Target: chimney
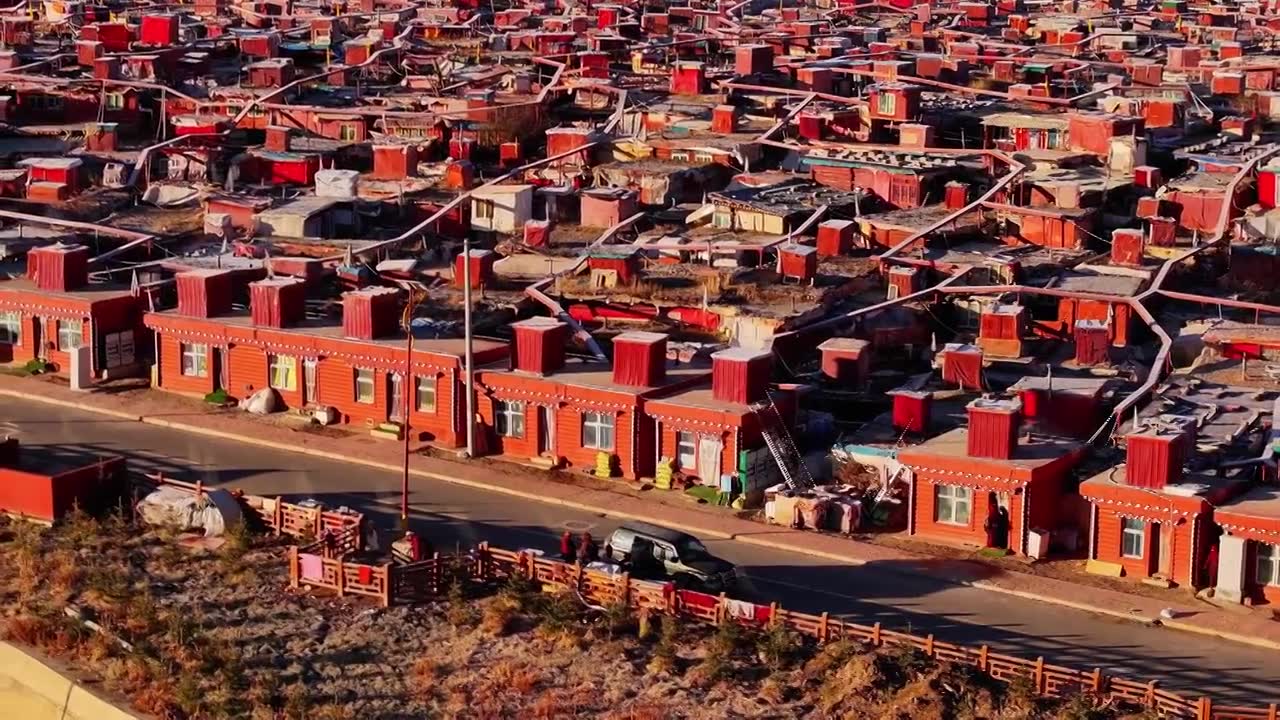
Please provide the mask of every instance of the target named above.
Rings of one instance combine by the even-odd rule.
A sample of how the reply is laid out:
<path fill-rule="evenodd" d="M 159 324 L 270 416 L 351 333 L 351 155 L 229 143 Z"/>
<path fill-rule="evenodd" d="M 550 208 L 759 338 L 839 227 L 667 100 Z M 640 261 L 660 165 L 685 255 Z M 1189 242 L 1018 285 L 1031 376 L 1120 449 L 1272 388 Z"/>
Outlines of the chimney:
<path fill-rule="evenodd" d="M 958 210 L 968 204 L 968 184 L 956 181 L 946 183 L 944 190 L 945 205 L 947 209 Z"/>
<path fill-rule="evenodd" d="M 818 256 L 817 248 L 807 245 L 797 245 L 785 245 L 778 249 L 778 272 L 785 279 L 790 278 L 802 284 L 814 282 L 817 274 Z"/>
<path fill-rule="evenodd" d="M 714 353 L 711 357 L 713 362 L 712 393 L 714 399 L 721 402 L 746 405 L 767 399 L 767 389 L 772 373 L 773 358 L 771 352 L 766 350 L 753 350 L 745 348 L 731 348 Z"/>
<path fill-rule="evenodd" d="M 767 72 L 773 69 L 773 49 L 768 45 L 757 44 L 753 45 L 738 45 L 735 50 L 735 73 L 741 76 L 750 75 Z"/>
<path fill-rule="evenodd" d="M 613 366 L 613 380 L 615 384 L 631 387 L 655 387 L 662 384 L 665 378 L 668 335 L 660 333 L 633 331 L 619 334 L 613 340 L 614 361 Z"/>
<path fill-rule="evenodd" d="M 1145 426 L 1126 435 L 1126 485 L 1158 490 L 1181 481 L 1183 472 L 1183 464 L 1196 430 L 1195 418 L 1179 416 L 1161 416 L 1146 421 Z"/>
<path fill-rule="evenodd" d="M 1145 237 L 1142 229 L 1115 229 L 1112 236 L 1111 260 L 1112 264 L 1130 266 L 1142 266 L 1145 248 Z"/>
<path fill-rule="evenodd" d="M 856 388 L 863 385 L 869 374 L 871 357 L 869 341 L 855 338 L 837 337 L 826 340 L 818 346 L 821 356 L 821 371 L 825 377 L 840 384 Z"/>
<path fill-rule="evenodd" d="M 416 146 L 395 144 L 381 144 L 373 146 L 373 177 L 381 179 L 403 179 L 417 174 L 418 159 Z"/>
<path fill-rule="evenodd" d="M 59 292 L 74 291 L 88 284 L 88 264 L 90 252 L 86 246 L 57 243 L 31 249 L 27 256 L 27 270 L 28 276 L 40 290 Z"/>
<path fill-rule="evenodd" d="M 252 324 L 258 327 L 286 328 L 299 322 L 305 317 L 305 282 L 295 278 L 267 278 L 249 284 L 250 292 L 250 305 Z"/>
<path fill-rule="evenodd" d="M 568 324 L 546 317 L 536 317 L 510 324 L 513 331 L 512 369 L 540 375 L 549 375 L 563 368 L 565 360 L 565 350 L 569 337 Z"/>
<path fill-rule="evenodd" d="M 268 126 L 265 130 L 266 137 L 265 142 L 265 150 L 273 152 L 289 152 L 291 145 L 292 128 L 280 126 Z"/>
<path fill-rule="evenodd" d="M 851 220 L 828 220 L 819 224 L 817 234 L 816 245 L 819 256 L 823 257 L 840 256 L 848 253 L 852 248 L 857 225 Z"/>
<path fill-rule="evenodd" d="M 942 373 L 943 381 L 949 385 L 955 386 L 963 390 L 982 390 L 983 352 L 981 348 L 971 345 L 955 343 L 946 344 L 941 354 L 942 358 Z"/>
<path fill-rule="evenodd" d="M 175 278 L 178 299 L 177 310 L 180 315 L 203 318 L 208 318 L 229 313 L 232 309 L 233 287 L 233 272 L 228 270 L 206 269 L 197 269 L 176 273 Z"/>
<path fill-rule="evenodd" d="M 737 109 L 734 105 L 718 105 L 713 109 L 712 118 L 712 132 L 718 134 L 730 134 L 735 132 L 737 123 Z"/>
<path fill-rule="evenodd" d="M 473 289 L 479 288 L 489 283 L 492 278 L 494 264 L 496 257 L 493 251 L 482 249 L 471 249 L 469 258 L 471 277 L 471 285 Z M 466 279 L 464 262 L 467 262 L 467 256 L 461 253 L 455 258 L 454 273 L 454 283 L 456 287 L 463 288 Z"/>
<path fill-rule="evenodd" d="M 970 457 L 1008 460 L 1012 458 L 1016 448 L 1022 408 L 1021 400 L 1016 399 L 981 398 L 970 402 L 967 406 L 969 424 L 967 450 Z"/>
<path fill-rule="evenodd" d="M 917 434 L 925 434 L 930 430 L 933 393 L 925 391 L 903 390 L 894 390 L 886 393 L 893 397 L 892 418 L 892 423 L 895 429 L 902 432 L 909 432 Z"/>
<path fill-rule="evenodd" d="M 1078 320 L 1074 328 L 1075 360 L 1076 364 L 1084 366 L 1091 366 L 1105 364 L 1109 359 L 1109 341 L 1107 324 L 1100 320 Z"/>
<path fill-rule="evenodd" d="M 890 269 L 888 276 L 888 299 L 895 299 L 908 296 L 918 291 L 921 283 L 921 269 L 916 267 L 896 266 Z"/>
<path fill-rule="evenodd" d="M 372 287 L 344 293 L 343 298 L 343 333 L 345 337 L 360 340 L 375 340 L 396 334 L 400 324 L 400 304 L 401 294 L 398 289 L 389 287 Z"/>

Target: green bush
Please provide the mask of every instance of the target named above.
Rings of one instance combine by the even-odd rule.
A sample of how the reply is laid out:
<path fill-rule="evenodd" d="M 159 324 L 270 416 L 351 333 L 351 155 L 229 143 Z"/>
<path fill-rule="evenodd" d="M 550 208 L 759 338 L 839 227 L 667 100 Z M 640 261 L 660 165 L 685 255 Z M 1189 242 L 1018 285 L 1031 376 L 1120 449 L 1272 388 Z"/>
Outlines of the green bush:
<path fill-rule="evenodd" d="M 29 374 L 36 375 L 48 372 L 50 368 L 50 364 L 45 359 L 36 358 L 28 361 L 23 367 L 23 371 Z"/>
<path fill-rule="evenodd" d="M 220 388 L 204 396 L 204 402 L 217 405 L 222 405 L 228 403 L 231 398 L 225 389 Z"/>

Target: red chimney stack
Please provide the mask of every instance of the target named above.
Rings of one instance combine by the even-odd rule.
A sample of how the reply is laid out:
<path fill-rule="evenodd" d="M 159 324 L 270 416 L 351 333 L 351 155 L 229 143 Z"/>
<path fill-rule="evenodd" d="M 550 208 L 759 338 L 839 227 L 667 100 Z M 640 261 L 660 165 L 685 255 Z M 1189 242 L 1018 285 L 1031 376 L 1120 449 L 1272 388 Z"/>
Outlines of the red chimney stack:
<path fill-rule="evenodd" d="M 175 274 L 175 281 L 178 295 L 177 308 L 179 314 L 192 317 L 208 318 L 228 313 L 232 310 L 233 283 L 233 273 L 229 270 L 207 269 L 196 269 Z"/>
<path fill-rule="evenodd" d="M 343 298 L 343 331 L 345 337 L 362 340 L 374 340 L 395 334 L 400 324 L 400 292 L 397 288 L 383 287 L 371 287 L 344 293 Z"/>
<path fill-rule="evenodd" d="M 942 373 L 943 381 L 949 385 L 953 385 L 963 390 L 981 390 L 983 385 L 982 375 L 983 363 L 983 352 L 981 348 L 971 345 L 954 343 L 946 345 L 942 352 Z"/>
<path fill-rule="evenodd" d="M 667 335 L 661 333 L 634 331 L 620 334 L 613 339 L 614 354 L 613 375 L 614 383 L 630 387 L 656 387 L 664 382 L 667 357 Z"/>
<path fill-rule="evenodd" d="M 715 400 L 728 403 L 741 404 L 749 404 L 766 399 L 768 383 L 772 374 L 772 352 L 765 350 L 752 350 L 745 348 L 732 348 L 717 352 L 712 355 L 713 366 L 712 393 Z"/>
<path fill-rule="evenodd" d="M 1022 402 L 1017 399 L 980 398 L 971 402 L 967 405 L 969 423 L 967 448 L 969 457 L 999 459 L 1011 459 L 1017 446 L 1017 438 L 1021 417 Z"/>
<path fill-rule="evenodd" d="M 900 431 L 923 434 L 928 432 L 931 424 L 932 393 L 927 391 L 901 390 L 895 390 L 886 393 L 893 397 L 892 420 L 894 428 Z"/>
<path fill-rule="evenodd" d="M 88 264 L 90 253 L 87 246 L 57 243 L 31 249 L 27 256 L 27 275 L 40 290 L 61 292 L 72 291 L 84 287 L 88 282 Z"/>
<path fill-rule="evenodd" d="M 510 324 L 513 331 L 512 369 L 540 375 L 549 375 L 563 368 L 565 360 L 565 349 L 569 336 L 567 324 L 550 318 L 536 317 Z"/>
<path fill-rule="evenodd" d="M 1126 483 L 1131 486 L 1158 490 L 1181 481 L 1184 460 L 1193 440 L 1196 426 L 1193 418 L 1177 416 L 1162 416 L 1158 418 L 1147 420 L 1144 427 L 1126 435 Z"/>
<path fill-rule="evenodd" d="M 306 290 L 305 282 L 296 278 L 269 278 L 250 283 L 250 309 L 253 326 L 263 327 L 286 328 L 299 322 L 305 317 L 305 306 Z"/>

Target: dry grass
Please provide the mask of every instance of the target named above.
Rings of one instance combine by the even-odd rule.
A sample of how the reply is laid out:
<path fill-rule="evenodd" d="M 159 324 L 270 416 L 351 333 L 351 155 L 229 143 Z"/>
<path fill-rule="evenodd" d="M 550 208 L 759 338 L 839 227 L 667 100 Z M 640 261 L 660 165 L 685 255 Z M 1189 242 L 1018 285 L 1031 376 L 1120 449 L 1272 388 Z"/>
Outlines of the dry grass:
<path fill-rule="evenodd" d="M 36 648 L 101 677 L 103 688 L 118 694 L 139 711 L 162 718 L 343 719 L 368 717 L 591 718 L 622 720 L 819 717 L 1027 720 L 1112 720 L 1123 716 L 1119 708 L 1095 707 L 1086 699 L 1047 702 L 1017 685 L 1006 689 L 969 671 L 933 662 L 905 649 L 869 650 L 857 643 L 839 641 L 817 649 L 785 632 L 713 630 L 657 614 L 639 619 L 617 607 L 588 611 L 572 593 L 546 595 L 524 581 L 513 580 L 494 597 L 459 583 L 441 603 L 376 611 L 360 600 L 289 593 L 279 548 L 265 548 L 254 538 L 239 538 L 231 550 L 214 553 L 176 550 L 165 535 L 99 522 L 92 552 L 78 553 L 70 539 L 85 540 L 91 523 L 79 518 L 67 534 L 0 525 L 0 561 L 19 570 L 0 579 L 0 593 L 13 607 L 0 629 L 6 639 Z M 107 635 L 87 631 L 61 613 L 70 602 L 105 627 Z M 20 599 L 21 562 L 25 559 L 47 578 Z M 119 646 L 114 637 L 135 644 L 133 652 Z"/>

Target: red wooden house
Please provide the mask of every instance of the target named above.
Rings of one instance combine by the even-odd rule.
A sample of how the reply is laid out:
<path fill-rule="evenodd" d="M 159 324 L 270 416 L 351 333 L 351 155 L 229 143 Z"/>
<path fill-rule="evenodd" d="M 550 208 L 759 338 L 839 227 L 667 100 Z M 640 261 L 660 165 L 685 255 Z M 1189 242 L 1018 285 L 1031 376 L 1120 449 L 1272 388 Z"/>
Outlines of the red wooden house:
<path fill-rule="evenodd" d="M 141 320 L 143 299 L 124 288 L 88 283 L 87 269 L 90 252 L 87 247 L 56 244 L 32 249 L 27 256 L 28 277 L 0 282 L 0 362 L 22 363 L 38 358 L 48 361 L 61 371 L 67 368 L 72 350 L 87 345 L 91 346 L 91 373 L 98 377 L 108 374 L 126 374 L 137 369 L 147 342 Z"/>
<path fill-rule="evenodd" d="M 1264 486 L 1252 490 L 1234 500 L 1218 505 L 1213 511 L 1213 518 L 1224 534 L 1218 539 L 1218 559 L 1214 597 L 1216 601 L 1244 601 L 1273 604 L 1280 603 L 1280 537 L 1280 503 L 1274 486 Z"/>
<path fill-rule="evenodd" d="M 1195 418 L 1187 416 L 1163 416 L 1147 419 L 1142 427 L 1125 435 L 1127 463 L 1104 471 L 1080 484 L 1080 495 L 1092 504 L 1087 548 L 1093 571 L 1139 578 L 1158 577 L 1179 585 L 1201 587 L 1204 583 L 1203 559 L 1210 544 L 1213 506 L 1226 501 L 1243 490 L 1238 481 L 1229 478 L 1186 474 L 1183 464 L 1195 450 L 1197 431 Z"/>
<path fill-rule="evenodd" d="M 953 430 L 900 452 L 897 459 L 911 470 L 909 533 L 930 539 L 984 547 L 1002 547 L 1020 555 L 1027 553 L 1030 529 L 1054 530 L 1069 520 L 1060 516 L 1066 476 L 1083 453 L 1080 444 L 1052 438 L 1023 438 L 1018 435 L 1022 408 L 1019 400 L 979 399 L 968 405 L 970 428 Z M 1008 535 L 1000 538 L 994 518 L 1004 516 Z"/>
<path fill-rule="evenodd" d="M 338 421 L 373 426 L 386 422 L 403 423 L 406 399 L 409 406 L 409 425 L 414 437 L 456 447 L 465 441 L 462 417 L 462 341 L 449 339 L 414 339 L 411 382 L 405 383 L 406 340 L 399 322 L 399 303 L 379 288 L 356 291 L 344 296 L 342 324 L 297 319 L 297 298 L 280 289 L 295 287 L 296 281 L 263 281 L 253 293 L 250 313 L 231 314 L 222 286 L 235 280 L 210 281 L 208 273 L 180 276 L 179 306 L 175 310 L 147 313 L 146 322 L 158 335 L 155 386 L 184 394 L 203 395 L 221 388 L 235 397 L 244 397 L 270 386 L 286 407 L 330 410 Z M 507 354 L 506 344 L 479 340 L 474 344 L 476 363 L 489 363 Z"/>
<path fill-rule="evenodd" d="M 647 398 L 680 390 L 707 377 L 706 369 L 666 369 L 666 336 L 649 333 L 625 333 L 614 340 L 614 365 L 595 362 L 565 363 L 564 347 L 568 339 L 568 325 L 548 318 L 535 318 L 512 324 L 515 337 L 510 369 L 481 369 L 477 379 L 480 390 L 479 411 L 485 426 L 492 431 L 493 450 L 501 455 L 552 465 L 594 471 L 604 456 L 614 473 L 630 479 L 652 475 L 655 468 L 655 433 L 653 422 L 642 409 Z"/>

